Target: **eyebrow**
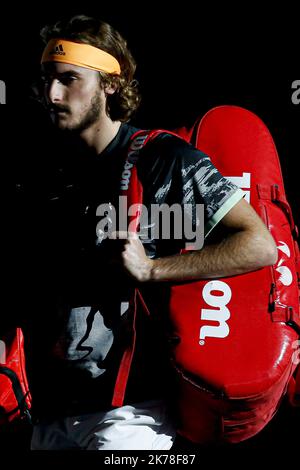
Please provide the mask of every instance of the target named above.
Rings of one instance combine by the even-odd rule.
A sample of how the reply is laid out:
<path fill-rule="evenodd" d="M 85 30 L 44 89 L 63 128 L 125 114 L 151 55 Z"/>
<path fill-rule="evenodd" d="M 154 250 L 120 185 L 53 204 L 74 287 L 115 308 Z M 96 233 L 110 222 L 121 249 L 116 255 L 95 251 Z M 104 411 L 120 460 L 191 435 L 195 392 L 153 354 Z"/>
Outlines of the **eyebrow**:
<path fill-rule="evenodd" d="M 78 77 L 78 78 L 82 76 L 82 74 L 74 70 L 70 70 L 70 71 L 63 72 L 61 73 L 57 73 L 58 76 L 64 77 L 68 78 L 66 77 L 74 76 Z"/>
<path fill-rule="evenodd" d="M 82 74 L 74 70 L 70 70 L 63 72 L 50 71 L 44 70 L 41 75 L 43 77 L 49 77 L 49 76 L 61 78 L 69 78 L 73 76 L 80 78 L 82 77 Z"/>

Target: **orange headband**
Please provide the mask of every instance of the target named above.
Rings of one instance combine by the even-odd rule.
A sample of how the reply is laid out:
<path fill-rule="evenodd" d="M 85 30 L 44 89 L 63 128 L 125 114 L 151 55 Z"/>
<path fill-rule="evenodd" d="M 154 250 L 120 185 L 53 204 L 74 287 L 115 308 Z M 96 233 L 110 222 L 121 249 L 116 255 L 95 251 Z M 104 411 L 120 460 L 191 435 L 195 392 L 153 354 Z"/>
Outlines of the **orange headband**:
<path fill-rule="evenodd" d="M 56 61 L 54 62 L 61 62 L 75 65 L 94 70 L 101 71 L 112 74 L 120 75 L 121 72 L 119 63 L 115 57 L 108 53 L 96 47 L 86 44 L 73 42 L 57 38 L 55 38 L 50 40 L 45 49 L 42 56 L 41 63 Z"/>

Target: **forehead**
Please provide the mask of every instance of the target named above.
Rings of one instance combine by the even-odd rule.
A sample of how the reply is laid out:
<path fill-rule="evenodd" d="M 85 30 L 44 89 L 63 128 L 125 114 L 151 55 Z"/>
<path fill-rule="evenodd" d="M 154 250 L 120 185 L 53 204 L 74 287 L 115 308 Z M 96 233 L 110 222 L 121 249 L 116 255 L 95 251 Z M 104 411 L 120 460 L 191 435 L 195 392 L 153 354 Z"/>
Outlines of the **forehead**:
<path fill-rule="evenodd" d="M 42 73 L 56 74 L 60 75 L 61 74 L 69 74 L 73 73 L 80 76 L 88 78 L 91 77 L 97 77 L 99 73 L 97 71 L 85 68 L 85 67 L 78 66 L 71 64 L 56 62 L 48 62 L 41 65 L 41 69 Z"/>

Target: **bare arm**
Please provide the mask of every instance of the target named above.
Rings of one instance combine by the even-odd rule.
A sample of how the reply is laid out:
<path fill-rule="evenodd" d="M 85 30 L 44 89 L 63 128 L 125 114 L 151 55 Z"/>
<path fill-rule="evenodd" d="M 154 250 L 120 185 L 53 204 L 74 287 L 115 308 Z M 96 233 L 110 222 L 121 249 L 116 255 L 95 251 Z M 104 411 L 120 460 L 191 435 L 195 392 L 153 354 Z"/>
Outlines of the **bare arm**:
<path fill-rule="evenodd" d="M 172 281 L 195 280 L 205 278 L 217 278 L 235 275 L 252 271 L 275 263 L 277 259 L 277 251 L 275 243 L 265 225 L 250 205 L 242 199 L 223 218 L 220 223 L 232 232 L 219 243 L 212 245 L 207 245 L 198 251 L 151 260 L 146 255 L 141 242 L 137 239 L 129 239 L 124 248 L 123 254 L 123 263 L 125 268 L 132 277 L 141 282 L 153 281 L 157 282 Z"/>

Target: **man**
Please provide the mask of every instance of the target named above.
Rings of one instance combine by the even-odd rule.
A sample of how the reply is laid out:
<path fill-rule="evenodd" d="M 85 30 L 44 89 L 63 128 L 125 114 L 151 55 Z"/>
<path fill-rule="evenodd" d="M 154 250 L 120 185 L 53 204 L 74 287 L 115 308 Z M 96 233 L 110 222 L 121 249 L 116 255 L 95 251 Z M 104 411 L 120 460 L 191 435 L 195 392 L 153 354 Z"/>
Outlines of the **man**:
<path fill-rule="evenodd" d="M 134 79 L 135 63 L 123 38 L 108 24 L 83 16 L 77 16 L 44 29 L 42 33 L 46 46 L 41 59 L 45 101 L 54 125 L 73 143 L 72 152 L 79 149 L 76 157 L 63 156 L 56 175 L 39 199 L 47 218 L 39 217 L 39 233 L 44 222 L 46 229 L 35 250 L 41 254 L 35 282 L 38 299 L 21 321 L 27 341 L 27 366 L 33 400 L 34 428 L 31 449 L 171 449 L 177 429 L 167 410 L 168 371 L 167 354 L 163 333 L 166 320 L 167 290 L 169 282 L 238 275 L 276 262 L 276 247 L 267 229 L 251 207 L 243 199 L 243 193 L 216 170 L 207 156 L 175 136 L 163 134 L 142 148 L 137 167 L 143 187 L 143 202 L 145 206 L 189 202 L 193 208 L 198 204 L 205 204 L 204 222 L 211 230 L 218 224 L 218 241 L 211 240 L 200 250 L 177 256 L 184 240 L 141 239 L 130 235 L 120 244 L 117 233 L 110 239 L 95 234 L 97 208 L 103 203 L 118 209 L 121 176 L 131 136 L 138 130 L 127 123 L 141 100 Z M 135 285 L 140 285 L 149 304 L 152 315 L 138 319 L 137 347 L 123 406 L 115 407 L 111 404 L 120 362 L 131 337 L 130 293 Z"/>

